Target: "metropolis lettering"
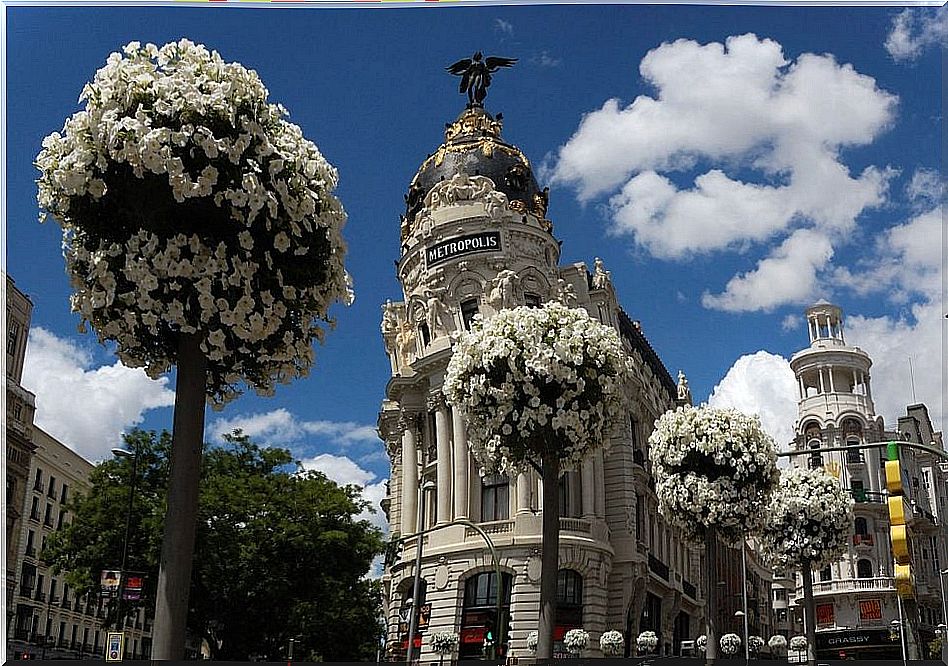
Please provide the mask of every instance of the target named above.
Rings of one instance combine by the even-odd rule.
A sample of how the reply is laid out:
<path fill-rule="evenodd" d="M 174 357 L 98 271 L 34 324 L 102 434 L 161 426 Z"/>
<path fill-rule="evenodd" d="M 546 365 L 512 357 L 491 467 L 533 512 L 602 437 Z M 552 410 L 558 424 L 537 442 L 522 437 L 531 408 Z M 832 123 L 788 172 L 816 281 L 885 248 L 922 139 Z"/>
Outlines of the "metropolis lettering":
<path fill-rule="evenodd" d="M 500 233 L 494 231 L 456 237 L 434 245 L 426 250 L 426 262 L 429 267 L 457 257 L 478 252 L 495 251 L 501 251 Z"/>

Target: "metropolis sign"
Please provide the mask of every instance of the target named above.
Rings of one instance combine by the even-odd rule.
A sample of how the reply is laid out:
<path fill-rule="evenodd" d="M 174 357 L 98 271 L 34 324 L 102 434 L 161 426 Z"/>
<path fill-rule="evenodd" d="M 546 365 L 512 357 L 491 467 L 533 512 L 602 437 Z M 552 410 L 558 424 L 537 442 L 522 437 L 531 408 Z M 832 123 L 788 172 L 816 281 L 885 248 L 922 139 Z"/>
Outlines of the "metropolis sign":
<path fill-rule="evenodd" d="M 455 237 L 439 243 L 427 249 L 425 253 L 426 263 L 428 267 L 462 256 L 475 253 L 501 250 L 500 232 L 491 231 Z"/>

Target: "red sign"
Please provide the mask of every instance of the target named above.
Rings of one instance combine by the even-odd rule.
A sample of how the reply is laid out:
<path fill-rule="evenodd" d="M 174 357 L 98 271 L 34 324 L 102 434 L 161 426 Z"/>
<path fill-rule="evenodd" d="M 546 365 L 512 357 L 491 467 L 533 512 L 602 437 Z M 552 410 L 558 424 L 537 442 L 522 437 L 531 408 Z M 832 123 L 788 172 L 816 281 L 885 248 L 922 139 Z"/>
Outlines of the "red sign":
<path fill-rule="evenodd" d="M 470 644 L 474 643 L 478 644 L 483 642 L 486 631 L 486 627 L 472 627 L 468 628 L 461 629 L 460 642 L 466 644 Z"/>
<path fill-rule="evenodd" d="M 834 604 L 830 603 L 825 603 L 823 604 L 817 604 L 816 611 L 817 624 L 822 626 L 835 624 L 835 611 Z"/>
<path fill-rule="evenodd" d="M 860 621 L 882 620 L 882 603 L 881 599 L 868 599 L 859 601 Z"/>

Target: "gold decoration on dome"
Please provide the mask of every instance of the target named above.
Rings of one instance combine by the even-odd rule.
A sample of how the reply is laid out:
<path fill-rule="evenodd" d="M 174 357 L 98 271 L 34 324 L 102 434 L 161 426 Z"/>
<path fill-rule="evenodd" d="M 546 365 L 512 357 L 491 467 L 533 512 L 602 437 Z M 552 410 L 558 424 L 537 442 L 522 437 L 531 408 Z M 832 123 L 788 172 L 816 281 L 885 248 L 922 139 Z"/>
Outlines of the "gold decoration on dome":
<path fill-rule="evenodd" d="M 545 218 L 547 211 L 547 198 L 541 193 L 536 193 L 533 197 L 533 210 L 537 216 L 541 219 Z"/>
<path fill-rule="evenodd" d="M 545 218 L 540 221 L 545 231 L 552 233 L 553 231 L 553 224 L 551 220 Z"/>
<path fill-rule="evenodd" d="M 509 203 L 509 208 L 512 210 L 521 214 L 525 214 L 527 211 L 526 205 L 523 201 L 519 200 L 511 200 Z"/>
<path fill-rule="evenodd" d="M 492 139 L 488 138 L 480 140 L 480 147 L 482 154 L 486 157 L 493 157 L 493 153 L 496 146 Z"/>
<path fill-rule="evenodd" d="M 445 140 L 449 142 L 462 135 L 480 133 L 499 137 L 502 129 L 502 122 L 492 118 L 484 113 L 475 113 L 469 110 L 462 115 L 459 119 L 447 125 L 445 132 Z"/>
<path fill-rule="evenodd" d="M 447 151 L 446 145 L 441 145 L 434 156 L 435 163 L 438 167 L 442 164 Z"/>

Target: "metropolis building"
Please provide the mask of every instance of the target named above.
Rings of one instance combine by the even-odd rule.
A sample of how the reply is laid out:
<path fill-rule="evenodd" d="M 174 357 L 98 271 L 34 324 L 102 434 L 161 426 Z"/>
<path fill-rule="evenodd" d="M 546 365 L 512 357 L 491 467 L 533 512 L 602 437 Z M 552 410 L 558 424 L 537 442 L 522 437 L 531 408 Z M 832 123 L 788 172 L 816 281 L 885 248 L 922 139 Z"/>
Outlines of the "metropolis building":
<path fill-rule="evenodd" d="M 854 500 L 854 519 L 848 550 L 841 559 L 814 575 L 818 657 L 901 658 L 901 645 L 892 623 L 900 618 L 893 576 L 884 464 L 886 457 L 885 447 L 808 454 L 812 449 L 861 445 L 874 442 L 903 441 L 943 447 L 941 433 L 934 430 L 925 405 L 910 405 L 894 431 L 886 428 L 881 417 L 875 414 L 870 378 L 871 359 L 864 350 L 845 343 L 842 310 L 822 300 L 805 311 L 811 345 L 793 355 L 790 364 L 798 384 L 798 410 L 793 465 L 825 469 L 850 491 Z M 942 619 L 941 568 L 948 566 L 945 521 L 948 509 L 945 472 L 933 455 L 903 447 L 900 452 L 904 488 L 910 507 L 907 518 L 915 596 L 902 602 L 910 658 L 928 657 L 926 647 Z M 779 628 L 789 633 L 802 633 L 803 627 L 794 620 L 788 595 L 802 603 L 802 580 L 797 574 L 795 591 L 786 589 L 789 585 L 774 588 Z"/>
<path fill-rule="evenodd" d="M 475 315 L 489 317 L 503 308 L 534 306 L 554 299 L 586 310 L 596 319 L 617 329 L 635 365 L 635 378 L 627 389 L 633 402 L 627 423 L 607 454 L 597 453 L 559 481 L 560 537 L 556 639 L 559 651 L 565 630 L 583 626 L 591 635 L 589 654 L 598 654 L 599 634 L 615 628 L 625 634 L 627 648 L 641 630 L 655 630 L 661 654 L 677 654 L 682 641 L 695 638 L 703 625 L 701 553 L 687 545 L 658 515 L 645 442 L 658 415 L 692 400 L 683 374 L 676 384 L 636 323 L 621 309 L 608 272 L 598 259 L 592 271 L 583 263 L 560 265 L 560 246 L 547 213 L 548 190 L 539 188 L 526 155 L 502 137 L 501 117 L 488 114 L 480 104 L 471 104 L 445 129 L 444 142 L 422 163 L 408 189 L 396 272 L 404 293 L 401 300 L 383 305 L 382 334 L 392 370 L 379 416 L 379 429 L 392 464 L 387 498 L 382 502 L 394 537 L 442 524 L 443 528 L 424 536 L 420 630 L 413 638 L 423 660 L 435 658 L 428 636 L 445 630 L 460 634 L 459 658 L 480 657 L 488 628 L 505 632 L 503 654 L 529 657 L 526 638 L 536 628 L 539 605 L 542 492 L 538 474 L 482 476 L 469 455 L 465 421 L 446 404 L 441 389 L 452 348 L 452 336 L 470 328 Z M 388 658 L 405 658 L 417 542 L 409 537 L 387 560 L 383 575 Z M 462 519 L 476 523 L 488 533 L 498 550 L 503 581 L 502 618 L 495 618 L 498 585 L 489 553 L 475 529 L 451 522 Z"/>

